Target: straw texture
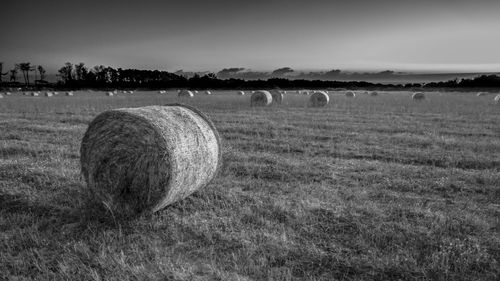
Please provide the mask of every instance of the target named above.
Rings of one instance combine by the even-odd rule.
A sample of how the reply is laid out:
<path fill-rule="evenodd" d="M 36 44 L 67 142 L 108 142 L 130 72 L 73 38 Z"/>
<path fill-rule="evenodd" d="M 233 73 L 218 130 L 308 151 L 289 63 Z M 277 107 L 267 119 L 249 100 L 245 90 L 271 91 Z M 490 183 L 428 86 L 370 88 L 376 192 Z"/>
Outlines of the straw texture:
<path fill-rule="evenodd" d="M 424 93 L 422 92 L 417 92 L 413 94 L 412 97 L 413 100 L 425 100 L 425 98 L 426 98 Z"/>
<path fill-rule="evenodd" d="M 271 104 L 273 100 L 273 98 L 270 92 L 266 91 L 255 91 L 251 96 L 251 106 L 267 106 Z"/>
<path fill-rule="evenodd" d="M 194 93 L 192 91 L 186 90 L 180 90 L 178 94 L 178 97 L 194 97 Z"/>
<path fill-rule="evenodd" d="M 125 215 L 144 212 L 156 212 L 169 205 L 188 196 L 195 191 L 205 186 L 215 177 L 221 164 L 221 155 L 219 135 L 212 122 L 201 112 L 190 106 L 177 104 L 162 106 L 152 106 L 137 108 L 126 108 L 107 111 L 97 116 L 88 127 L 81 144 L 81 169 L 90 193 L 115 211 Z"/>
<path fill-rule="evenodd" d="M 275 90 L 270 91 L 270 92 L 272 96 L 272 102 L 276 104 L 281 104 L 283 100 L 284 96 L 280 91 L 276 90 Z"/>
<path fill-rule="evenodd" d="M 326 106 L 329 102 L 329 95 L 322 91 L 318 91 L 314 93 L 313 93 L 310 98 L 309 101 L 310 106 L 315 107 L 319 107 Z"/>

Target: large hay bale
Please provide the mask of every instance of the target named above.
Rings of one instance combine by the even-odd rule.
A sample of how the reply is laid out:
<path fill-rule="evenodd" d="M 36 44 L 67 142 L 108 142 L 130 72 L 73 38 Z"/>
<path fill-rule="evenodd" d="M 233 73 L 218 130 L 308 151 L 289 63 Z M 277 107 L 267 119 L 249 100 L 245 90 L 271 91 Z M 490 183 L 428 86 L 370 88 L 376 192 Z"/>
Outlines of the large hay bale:
<path fill-rule="evenodd" d="M 113 92 L 107 92 L 106 95 L 109 96 L 114 96 L 115 93 Z"/>
<path fill-rule="evenodd" d="M 251 100 L 251 106 L 267 106 L 271 104 L 273 100 L 273 98 L 270 92 L 266 91 L 255 91 L 251 96 L 250 102 Z"/>
<path fill-rule="evenodd" d="M 346 97 L 355 97 L 355 93 L 352 91 L 347 91 L 345 94 Z"/>
<path fill-rule="evenodd" d="M 273 90 L 269 92 L 272 96 L 272 102 L 277 104 L 281 104 L 283 100 L 284 96 L 282 92 L 278 90 Z"/>
<path fill-rule="evenodd" d="M 319 107 L 326 106 L 329 102 L 329 95 L 322 91 L 318 91 L 314 93 L 313 93 L 310 98 L 309 101 L 309 105 L 313 107 Z"/>
<path fill-rule="evenodd" d="M 194 97 L 194 96 L 193 92 L 183 89 L 185 90 L 180 90 L 178 93 L 178 97 Z"/>
<path fill-rule="evenodd" d="M 242 95 L 241 96 L 245 95 L 245 92 L 244 91 L 240 91 L 239 90 L 238 95 Z"/>
<path fill-rule="evenodd" d="M 179 104 L 173 104 L 164 106 L 152 106 L 109 110 L 98 115 L 90 124 L 83 138 L 81 146 L 81 169 L 91 195 L 103 202 L 109 208 L 126 215 L 144 212 L 156 212 L 169 205 L 188 196 L 197 190 L 207 185 L 216 175 L 221 165 L 221 151 L 219 135 L 214 125 L 203 113 L 192 107 Z"/>
<path fill-rule="evenodd" d="M 66 96 L 72 96 L 75 94 L 71 91 L 67 92 L 66 91 Z"/>
<path fill-rule="evenodd" d="M 500 104 L 500 94 L 499 94 L 495 96 L 494 100 L 496 104 Z"/>
<path fill-rule="evenodd" d="M 39 93 L 37 92 L 32 92 L 31 95 L 35 97 L 39 96 Z"/>
<path fill-rule="evenodd" d="M 212 95 L 211 91 L 208 90 L 204 92 L 206 93 L 204 94 L 208 95 Z"/>
<path fill-rule="evenodd" d="M 46 92 L 45 95 L 47 97 L 52 97 L 53 95 L 53 93 L 51 92 Z"/>
<path fill-rule="evenodd" d="M 484 92 L 479 92 L 479 94 L 478 92 L 476 96 L 479 96 L 477 97 L 482 96 L 486 95 L 486 93 Z"/>
<path fill-rule="evenodd" d="M 0 99 L 4 98 L 4 97 L 1 93 L 0 95 Z"/>
<path fill-rule="evenodd" d="M 412 99 L 417 101 L 421 101 L 426 99 L 425 94 L 422 92 L 417 92 L 412 95 Z"/>

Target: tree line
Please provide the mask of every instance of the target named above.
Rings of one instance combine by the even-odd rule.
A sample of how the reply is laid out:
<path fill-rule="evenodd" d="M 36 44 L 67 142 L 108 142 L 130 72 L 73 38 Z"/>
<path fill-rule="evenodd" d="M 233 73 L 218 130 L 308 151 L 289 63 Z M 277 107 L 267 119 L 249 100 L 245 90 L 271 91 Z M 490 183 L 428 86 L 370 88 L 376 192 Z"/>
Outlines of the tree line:
<path fill-rule="evenodd" d="M 83 63 L 73 64 L 67 61 L 58 71 L 59 82 L 53 83 L 46 82 L 46 71 L 41 65 L 35 66 L 28 62 L 16 64 L 13 69 L 3 73 L 3 63 L 0 62 L 0 83 L 5 86 L 22 85 L 17 79 L 17 74 L 21 72 L 25 87 L 47 87 L 71 89 L 90 88 L 147 88 L 151 89 L 172 88 L 217 89 L 245 89 L 276 88 L 306 88 L 310 89 L 323 88 L 371 88 L 378 89 L 401 88 L 500 88 L 500 77 L 495 75 L 483 75 L 469 79 L 457 79 L 449 81 L 426 83 L 386 84 L 361 81 L 341 81 L 317 79 L 306 79 L 286 77 L 281 76 L 294 70 L 287 68 L 281 68 L 271 72 L 276 77 L 264 79 L 254 79 L 250 80 L 239 78 L 230 78 L 229 73 L 237 73 L 243 68 L 224 69 L 217 73 L 206 73 L 202 75 L 195 73 L 188 75 L 184 72 L 180 71 L 173 73 L 165 71 L 153 70 L 123 69 L 100 65 L 89 68 Z M 34 84 L 30 84 L 30 75 L 33 71 L 35 75 Z M 2 83 L 2 76 L 9 76 L 9 82 Z M 334 72 L 339 73 L 340 69 Z"/>

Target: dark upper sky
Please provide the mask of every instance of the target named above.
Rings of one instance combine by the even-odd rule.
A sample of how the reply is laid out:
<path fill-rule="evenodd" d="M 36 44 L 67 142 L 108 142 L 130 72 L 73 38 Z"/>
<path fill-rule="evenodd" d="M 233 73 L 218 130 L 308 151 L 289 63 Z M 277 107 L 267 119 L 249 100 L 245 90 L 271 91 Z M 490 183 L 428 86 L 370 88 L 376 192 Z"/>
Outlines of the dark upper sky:
<path fill-rule="evenodd" d="M 9 68 L 15 63 L 27 61 L 44 65 L 52 72 L 67 61 L 76 63 L 81 61 L 90 66 L 101 64 L 125 68 L 163 69 L 172 71 L 180 69 L 196 71 L 207 70 L 215 71 L 225 67 L 244 67 L 256 70 L 270 70 L 285 66 L 300 69 L 407 70 L 451 71 L 500 71 L 500 0 L 449 0 L 445 1 L 431 0 L 355 0 L 345 1 L 325 0 L 321 1 L 291 0 L 246 1 L 228 0 L 183 1 L 153 0 L 54 0 L 2 1 L 0 13 L 3 24 L 0 33 L 0 59 Z"/>

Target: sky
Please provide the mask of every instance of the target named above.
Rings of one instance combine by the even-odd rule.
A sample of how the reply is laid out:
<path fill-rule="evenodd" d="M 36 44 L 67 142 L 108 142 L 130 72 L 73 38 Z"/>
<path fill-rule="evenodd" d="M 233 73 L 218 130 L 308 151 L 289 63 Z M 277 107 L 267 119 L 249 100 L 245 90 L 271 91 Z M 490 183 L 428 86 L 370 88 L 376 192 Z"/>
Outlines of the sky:
<path fill-rule="evenodd" d="M 378 71 L 387 70 L 425 72 L 500 72 L 500 1 L 496 0 L 418 0 L 342 0 L 260 0 L 248 1 L 228 0 L 180 1 L 160 0 L 27 0 L 23 1 L 12 0 L 1 3 L 0 17 L 4 23 L 0 29 L 0 62 L 4 61 L 4 69 L 12 68 L 15 63 L 26 62 L 43 66 L 53 73 L 66 62 L 83 62 L 88 66 L 101 65 L 125 68 L 196 71 L 217 71 L 223 68 L 240 67 L 258 71 L 269 71 L 282 67 L 290 67 L 296 70 L 323 70 L 338 69 L 354 71 Z"/>

